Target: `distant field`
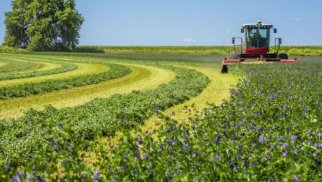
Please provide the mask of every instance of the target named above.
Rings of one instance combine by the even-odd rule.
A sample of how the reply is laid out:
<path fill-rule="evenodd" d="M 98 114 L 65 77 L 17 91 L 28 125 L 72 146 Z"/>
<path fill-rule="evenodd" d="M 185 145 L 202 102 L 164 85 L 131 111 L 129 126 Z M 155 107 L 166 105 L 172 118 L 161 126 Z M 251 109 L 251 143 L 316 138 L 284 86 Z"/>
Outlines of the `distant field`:
<path fill-rule="evenodd" d="M 182 46 L 164 47 L 160 46 L 150 47 L 121 47 L 99 46 L 79 46 L 75 52 L 98 52 L 112 54 L 157 54 L 155 53 L 162 54 L 179 54 L 202 55 L 225 55 L 230 52 L 234 51 L 233 46 L 185 46 L 187 47 Z M 290 55 L 295 56 L 322 56 L 322 46 L 283 46 L 280 52 L 285 52 Z M 271 50 L 273 51 L 274 49 L 272 46 Z"/>
<path fill-rule="evenodd" d="M 147 55 L 157 55 L 155 54 L 164 55 L 166 54 L 171 55 L 185 54 L 192 55 L 219 55 L 223 56 L 235 50 L 230 46 L 79 46 L 72 52 L 89 53 L 105 53 L 111 55 L 138 55 L 142 54 Z M 322 46 L 282 46 L 280 52 L 284 52 L 292 56 L 322 56 Z M 13 49 L 5 47 L 0 47 L 0 52 L 27 52 L 26 50 L 20 49 Z M 270 51 L 274 51 L 274 47 L 272 47 Z"/>

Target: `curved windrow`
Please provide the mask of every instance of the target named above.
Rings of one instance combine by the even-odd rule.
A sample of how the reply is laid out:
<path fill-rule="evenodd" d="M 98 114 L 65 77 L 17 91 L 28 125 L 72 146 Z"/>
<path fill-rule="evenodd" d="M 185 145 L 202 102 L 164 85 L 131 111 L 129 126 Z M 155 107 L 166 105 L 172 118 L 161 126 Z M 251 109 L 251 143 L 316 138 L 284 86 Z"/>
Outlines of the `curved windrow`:
<path fill-rule="evenodd" d="M 35 95 L 51 91 L 55 91 L 75 87 L 79 87 L 92 84 L 96 84 L 101 82 L 107 80 L 120 77 L 130 73 L 132 71 L 125 67 L 120 65 L 110 64 L 106 64 L 110 69 L 110 70 L 92 75 L 87 75 L 79 76 L 74 78 L 70 78 L 58 80 L 49 80 L 43 81 L 39 83 L 29 83 L 32 79 L 26 81 L 28 82 L 21 85 L 10 86 L 8 87 L 2 87 L 10 85 L 10 81 L 6 81 L 0 82 L 0 99 L 5 99 L 17 97 L 24 97 L 30 95 Z M 13 80 L 12 84 L 15 84 L 19 81 Z M 42 77 L 35 77 L 34 81 L 35 80 L 40 80 L 38 79 Z M 101 65 L 104 66 L 106 65 Z M 49 75 L 52 76 L 54 75 Z"/>
<path fill-rule="evenodd" d="M 37 64 L 31 62 L 27 62 L 19 60 L 8 58 L 4 57 L 6 58 L 0 58 L 0 61 L 3 62 L 8 63 L 0 68 L 0 72 L 1 74 L 6 73 L 22 71 L 30 69 L 37 66 Z"/>
<path fill-rule="evenodd" d="M 34 77 L 40 76 L 51 75 L 61 73 L 63 73 L 76 70 L 79 67 L 75 64 L 63 62 L 54 62 L 48 59 L 43 61 L 42 60 L 32 59 L 27 59 L 25 58 L 22 60 L 27 61 L 38 64 L 40 65 L 36 67 L 33 70 L 21 71 L 14 74 L 10 73 L 10 72 L 6 74 L 0 74 L 0 81 L 5 80 L 9 80 Z"/>
<path fill-rule="evenodd" d="M 64 147 L 67 141 L 71 146 L 76 144 L 80 147 L 86 146 L 87 142 L 98 137 L 112 135 L 118 130 L 131 128 L 141 123 L 155 112 L 166 109 L 175 105 L 183 102 L 199 94 L 207 85 L 209 81 L 207 77 L 199 72 L 190 69 L 165 66 L 165 68 L 172 70 L 177 74 L 176 78 L 167 84 L 163 84 L 153 90 L 139 91 L 135 91 L 127 95 L 118 94 L 106 99 L 95 99 L 84 105 L 72 108 L 66 108 L 59 110 L 49 107 L 43 111 L 39 112 L 32 110 L 28 112 L 25 116 L 16 120 L 6 120 L 0 121 L 0 136 L 2 140 L 0 140 L 0 161 L 7 159 L 15 164 L 24 164 L 36 153 L 41 154 Z"/>
<path fill-rule="evenodd" d="M 157 87 L 161 84 L 166 84 L 175 78 L 175 73 L 170 70 L 153 66 L 137 64 L 122 63 L 120 64 L 127 67 L 133 71 L 129 74 L 122 77 L 102 82 L 98 84 L 94 84 L 81 87 L 76 87 L 64 90 L 49 92 L 37 95 L 33 95 L 25 97 L 0 100 L 0 118 L 18 118 L 24 115 L 24 114 L 29 108 L 33 108 L 37 110 L 43 110 L 46 105 L 51 105 L 56 108 L 72 107 L 83 104 L 90 101 L 95 98 L 107 98 L 115 94 L 127 94 L 134 90 L 142 90 L 153 89 Z M 119 65 L 120 61 L 117 61 Z"/>

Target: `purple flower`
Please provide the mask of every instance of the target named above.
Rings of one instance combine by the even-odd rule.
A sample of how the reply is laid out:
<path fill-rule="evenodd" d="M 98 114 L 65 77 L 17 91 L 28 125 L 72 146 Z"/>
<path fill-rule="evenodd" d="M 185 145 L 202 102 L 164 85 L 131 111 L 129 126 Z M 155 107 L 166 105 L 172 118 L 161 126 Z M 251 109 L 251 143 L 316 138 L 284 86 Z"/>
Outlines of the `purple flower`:
<path fill-rule="evenodd" d="M 237 157 L 238 160 L 241 160 L 242 158 L 240 154 L 238 154 Z"/>
<path fill-rule="evenodd" d="M 87 174 L 83 173 L 80 175 L 81 180 L 82 179 L 86 179 L 87 178 Z"/>
<path fill-rule="evenodd" d="M 254 115 L 258 117 L 260 114 L 260 112 L 256 112 Z"/>
<path fill-rule="evenodd" d="M 322 132 L 318 132 L 318 136 L 321 137 L 322 137 Z"/>
<path fill-rule="evenodd" d="M 290 138 L 293 142 L 296 138 L 293 134 Z"/>
<path fill-rule="evenodd" d="M 42 178 L 41 178 L 37 181 L 40 182 L 46 182 L 46 180 Z"/>
<path fill-rule="evenodd" d="M 244 122 L 240 122 L 236 125 L 237 128 L 241 128 L 239 127 L 241 126 L 245 123 Z"/>
<path fill-rule="evenodd" d="M 184 151 L 188 151 L 189 150 L 189 146 L 187 144 L 183 144 L 183 149 Z"/>
<path fill-rule="evenodd" d="M 97 172 L 93 174 L 93 180 L 96 181 L 100 179 L 100 174 L 101 173 Z"/>
<path fill-rule="evenodd" d="M 168 173 L 167 172 L 167 176 L 168 180 L 172 180 L 173 179 L 172 174 Z"/>
<path fill-rule="evenodd" d="M 160 113 L 160 110 L 156 108 L 156 110 L 155 108 L 153 112 L 156 113 Z"/>
<path fill-rule="evenodd" d="M 219 145 L 221 140 L 221 137 L 216 137 L 215 141 L 214 141 L 216 145 Z"/>
<path fill-rule="evenodd" d="M 198 153 L 195 151 L 193 151 L 192 154 L 194 157 L 197 157 Z"/>
<path fill-rule="evenodd" d="M 316 150 L 312 155 L 314 156 L 312 157 L 316 157 L 318 153 L 317 152 Z"/>
<path fill-rule="evenodd" d="M 260 130 L 259 129 L 257 126 L 253 125 L 252 124 L 252 129 L 258 131 L 256 130 Z"/>
<path fill-rule="evenodd" d="M 261 135 L 258 140 L 260 144 L 261 143 L 262 143 L 266 141 L 266 137 L 263 135 Z"/>
<path fill-rule="evenodd" d="M 53 147 L 57 145 L 57 144 L 53 139 L 51 142 L 51 146 L 53 146 Z"/>
<path fill-rule="evenodd" d="M 252 162 L 250 166 L 251 167 L 257 166 L 256 165 L 257 163 L 256 162 Z"/>
<path fill-rule="evenodd" d="M 293 181 L 294 182 L 300 182 L 300 179 L 296 176 Z"/>
<path fill-rule="evenodd" d="M 217 162 L 221 160 L 221 157 L 218 155 L 216 155 L 214 161 L 215 162 Z"/>
<path fill-rule="evenodd" d="M 283 147 L 286 148 L 288 148 L 289 144 L 287 143 L 283 143 Z"/>
<path fill-rule="evenodd" d="M 257 146 L 256 142 L 255 144 L 254 142 L 252 145 L 253 148 L 256 148 Z"/>
<path fill-rule="evenodd" d="M 18 173 L 17 172 L 12 180 L 12 182 L 20 182 L 20 177 Z"/>
<path fill-rule="evenodd" d="M 282 154 L 284 158 L 285 157 L 287 156 L 287 152 L 285 151 L 284 150 Z"/>
<path fill-rule="evenodd" d="M 170 138 L 167 142 L 168 146 L 172 147 L 171 146 L 173 145 L 173 140 L 171 139 Z"/>
<path fill-rule="evenodd" d="M 28 175 L 27 180 L 31 180 L 36 178 L 37 177 L 33 174 L 35 173 L 32 173 Z"/>
<path fill-rule="evenodd" d="M 318 148 L 322 148 L 322 143 L 318 144 L 317 143 Z"/>
<path fill-rule="evenodd" d="M 237 146 L 237 150 L 240 151 L 242 148 L 240 144 Z"/>
<path fill-rule="evenodd" d="M 140 161 L 141 160 L 141 156 L 139 155 L 138 155 L 135 157 L 137 161 Z"/>
<path fill-rule="evenodd" d="M 143 143 L 143 141 L 141 136 L 139 136 L 138 138 L 138 142 L 141 146 Z"/>
<path fill-rule="evenodd" d="M 231 165 L 231 166 L 235 164 L 236 163 L 235 160 L 232 159 L 232 161 L 231 159 L 229 164 Z"/>
<path fill-rule="evenodd" d="M 5 164 L 4 166 L 5 170 L 9 171 L 8 170 L 10 169 L 10 165 L 9 164 Z"/>
<path fill-rule="evenodd" d="M 271 181 L 275 180 L 274 179 L 271 175 L 268 180 Z"/>
<path fill-rule="evenodd" d="M 148 159 L 148 155 L 144 155 L 144 160 L 147 160 Z"/>

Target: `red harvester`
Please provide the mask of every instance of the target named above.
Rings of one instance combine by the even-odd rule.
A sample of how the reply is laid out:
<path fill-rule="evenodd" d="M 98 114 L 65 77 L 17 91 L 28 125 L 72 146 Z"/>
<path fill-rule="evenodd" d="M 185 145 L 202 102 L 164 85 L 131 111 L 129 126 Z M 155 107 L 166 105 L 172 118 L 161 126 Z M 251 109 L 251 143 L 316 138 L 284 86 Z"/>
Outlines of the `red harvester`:
<path fill-rule="evenodd" d="M 235 52 L 228 55 L 222 61 L 221 73 L 228 73 L 228 66 L 235 64 L 246 64 L 259 63 L 272 62 L 291 63 L 295 63 L 299 61 L 296 59 L 289 59 L 287 54 L 283 53 L 279 53 L 280 47 L 282 43 L 282 38 L 275 38 L 275 53 L 269 53 L 270 39 L 270 33 L 272 28 L 274 33 L 278 33 L 276 28 L 273 29 L 273 25 L 268 24 L 264 24 L 259 20 L 257 24 L 246 24 L 242 25 L 241 31 L 244 35 L 244 39 L 241 37 L 232 37 L 232 43 L 234 46 Z M 236 51 L 236 45 L 235 43 L 238 38 L 240 41 L 240 51 Z"/>

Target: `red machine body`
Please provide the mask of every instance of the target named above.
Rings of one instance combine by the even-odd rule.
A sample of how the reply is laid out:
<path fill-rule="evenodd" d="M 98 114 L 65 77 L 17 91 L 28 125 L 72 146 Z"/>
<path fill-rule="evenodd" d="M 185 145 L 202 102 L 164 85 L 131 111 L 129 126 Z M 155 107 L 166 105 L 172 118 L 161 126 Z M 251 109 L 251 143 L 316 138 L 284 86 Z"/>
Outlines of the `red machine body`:
<path fill-rule="evenodd" d="M 272 28 L 274 33 L 277 33 L 277 29 L 273 29 L 273 25 L 268 24 L 264 24 L 260 21 L 256 24 L 246 24 L 242 25 L 241 33 L 244 33 L 244 38 L 240 37 L 233 37 L 232 40 L 235 50 L 234 52 L 228 55 L 222 60 L 222 64 L 221 71 L 223 73 L 228 73 L 228 66 L 234 64 L 251 64 L 260 61 L 260 63 L 269 62 L 294 63 L 299 61 L 296 59 L 289 59 L 287 54 L 283 53 L 279 53 L 280 47 L 282 43 L 282 38 L 275 38 L 275 52 L 270 54 L 270 38 L 271 30 Z M 240 51 L 236 50 L 236 45 L 235 43 L 238 38 L 240 41 Z"/>

